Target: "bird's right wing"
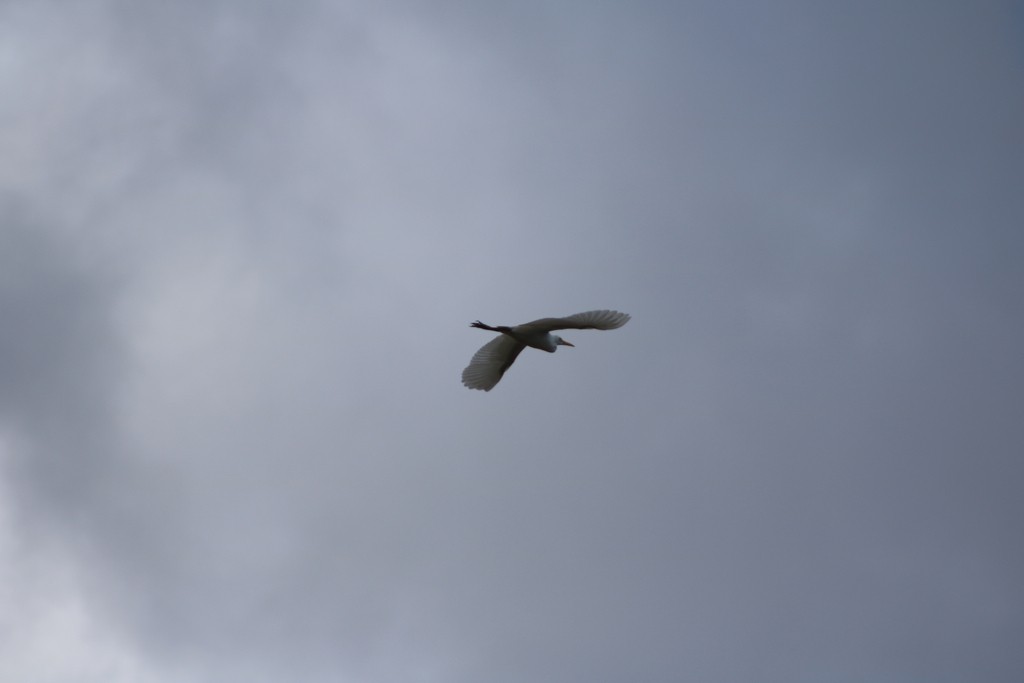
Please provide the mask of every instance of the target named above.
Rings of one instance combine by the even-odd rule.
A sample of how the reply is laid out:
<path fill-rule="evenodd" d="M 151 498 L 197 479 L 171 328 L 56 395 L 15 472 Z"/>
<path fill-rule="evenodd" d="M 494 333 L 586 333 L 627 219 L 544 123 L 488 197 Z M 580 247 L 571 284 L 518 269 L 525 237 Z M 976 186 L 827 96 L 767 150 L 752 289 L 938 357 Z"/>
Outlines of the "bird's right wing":
<path fill-rule="evenodd" d="M 523 349 L 525 345 L 504 334 L 500 334 L 482 347 L 475 353 L 470 363 L 464 370 L 462 374 L 462 382 L 467 388 L 489 391 L 499 382 L 505 372 L 512 364 Z"/>
<path fill-rule="evenodd" d="M 607 330 L 616 329 L 626 324 L 632 317 L 628 314 L 611 310 L 593 310 L 561 318 L 544 318 L 516 327 L 517 331 L 525 328 L 531 331 L 548 331 L 566 329 L 590 329 Z"/>

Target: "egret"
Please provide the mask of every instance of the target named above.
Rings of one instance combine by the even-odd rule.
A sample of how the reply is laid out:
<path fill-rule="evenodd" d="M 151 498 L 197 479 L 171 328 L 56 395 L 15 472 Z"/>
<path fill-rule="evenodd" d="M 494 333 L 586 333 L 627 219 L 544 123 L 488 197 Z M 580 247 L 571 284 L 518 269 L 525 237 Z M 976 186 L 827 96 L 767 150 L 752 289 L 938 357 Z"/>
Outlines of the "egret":
<path fill-rule="evenodd" d="M 594 310 L 560 318 L 544 318 L 516 326 L 491 326 L 478 321 L 471 323 L 471 327 L 502 333 L 478 350 L 462 374 L 462 382 L 467 388 L 489 391 L 496 385 L 524 348 L 528 346 L 552 353 L 560 346 L 575 346 L 559 336 L 550 333 L 555 330 L 572 329 L 588 329 L 609 330 L 618 328 L 630 321 L 630 315 L 612 310 Z"/>

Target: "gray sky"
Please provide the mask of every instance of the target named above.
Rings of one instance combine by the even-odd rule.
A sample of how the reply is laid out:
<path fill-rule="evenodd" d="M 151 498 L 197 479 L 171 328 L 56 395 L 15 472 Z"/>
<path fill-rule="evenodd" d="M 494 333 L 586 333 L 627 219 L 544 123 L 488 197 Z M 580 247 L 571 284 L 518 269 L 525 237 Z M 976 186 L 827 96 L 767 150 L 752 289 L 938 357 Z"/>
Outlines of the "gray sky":
<path fill-rule="evenodd" d="M 0 680 L 33 683 L 499 683 L 742 682 L 793 683 L 1020 682 L 1024 633 L 1024 315 L 1024 14 L 1014 2 L 692 3 L 105 1 L 11 0 L 0 6 Z M 528 349 L 492 393 L 466 391 L 458 377 L 474 351 L 491 337 L 467 323 L 510 324 L 597 308 L 626 310 L 634 319 L 619 331 L 565 333 L 577 346 L 552 356 Z"/>

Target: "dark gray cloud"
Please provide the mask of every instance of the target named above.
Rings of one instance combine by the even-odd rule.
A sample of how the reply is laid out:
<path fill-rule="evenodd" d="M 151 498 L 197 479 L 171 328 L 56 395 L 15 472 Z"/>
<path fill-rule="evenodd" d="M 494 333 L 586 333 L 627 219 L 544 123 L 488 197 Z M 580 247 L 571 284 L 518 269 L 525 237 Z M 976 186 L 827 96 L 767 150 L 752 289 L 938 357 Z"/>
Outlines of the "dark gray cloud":
<path fill-rule="evenodd" d="M 5 4 L 3 78 L 23 96 L 0 109 L 4 249 L 0 254 L 0 454 L 6 503 L 0 515 L 4 618 L 0 673 L 21 680 L 268 681 L 528 680 L 1018 681 L 1017 643 L 1024 628 L 1024 560 L 1018 536 L 1024 325 L 1020 319 L 1022 57 L 1011 11 L 999 3 L 826 6 L 795 2 L 763 9 L 725 4 L 604 6 L 439 4 L 241 3 L 92 3 L 69 10 L 40 2 Z M 493 393 L 466 392 L 457 377 L 486 335 L 465 326 L 476 317 L 498 325 L 603 306 L 634 314 L 621 331 L 567 335 L 578 346 L 552 355 L 526 352 Z"/>

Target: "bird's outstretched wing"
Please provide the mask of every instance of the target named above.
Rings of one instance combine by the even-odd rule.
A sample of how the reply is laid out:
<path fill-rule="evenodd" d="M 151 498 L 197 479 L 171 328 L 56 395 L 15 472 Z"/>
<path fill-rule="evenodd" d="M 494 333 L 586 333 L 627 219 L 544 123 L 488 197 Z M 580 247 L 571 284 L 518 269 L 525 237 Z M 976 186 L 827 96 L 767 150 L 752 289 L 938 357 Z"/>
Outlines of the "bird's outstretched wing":
<path fill-rule="evenodd" d="M 523 349 L 525 345 L 504 334 L 500 334 L 478 350 L 462 373 L 462 382 L 468 388 L 489 391 L 499 382 L 505 372 L 512 364 Z"/>
<path fill-rule="evenodd" d="M 609 330 L 618 328 L 629 322 L 631 315 L 611 310 L 596 310 L 576 314 L 561 318 L 545 318 L 533 321 L 516 327 L 516 331 L 533 332 L 539 332 L 566 329 L 588 329 Z"/>

